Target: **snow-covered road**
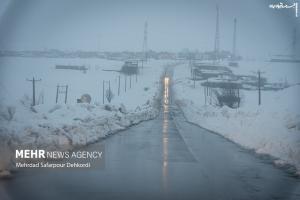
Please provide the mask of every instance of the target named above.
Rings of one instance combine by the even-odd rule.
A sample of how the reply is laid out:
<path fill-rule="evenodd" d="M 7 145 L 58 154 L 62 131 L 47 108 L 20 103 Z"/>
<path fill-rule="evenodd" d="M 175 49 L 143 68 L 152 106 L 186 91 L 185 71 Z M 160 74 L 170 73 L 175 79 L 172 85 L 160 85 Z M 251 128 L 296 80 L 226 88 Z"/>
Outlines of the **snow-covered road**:
<path fill-rule="evenodd" d="M 62 199 L 149 199 L 237 199 L 262 200 L 273 199 L 299 199 L 300 195 L 299 179 L 294 178 L 284 171 L 273 166 L 271 161 L 265 158 L 260 158 L 218 135 L 209 132 L 186 121 L 181 113 L 169 100 L 164 99 L 162 111 L 158 118 L 139 124 L 99 142 L 89 146 L 88 150 L 98 150 L 100 145 L 105 145 L 105 168 L 98 170 L 48 170 L 29 170 L 21 171 L 16 179 L 0 183 L 2 199 L 29 199 L 33 200 Z M 164 97 L 168 98 L 170 90 L 165 88 Z"/>

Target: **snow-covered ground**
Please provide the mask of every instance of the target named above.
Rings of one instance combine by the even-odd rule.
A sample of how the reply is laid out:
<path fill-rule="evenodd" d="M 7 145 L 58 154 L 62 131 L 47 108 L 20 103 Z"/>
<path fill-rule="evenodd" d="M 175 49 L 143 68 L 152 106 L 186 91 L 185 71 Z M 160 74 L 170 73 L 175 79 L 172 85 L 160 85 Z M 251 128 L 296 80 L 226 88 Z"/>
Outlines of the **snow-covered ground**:
<path fill-rule="evenodd" d="M 6 169 L 10 169 L 12 164 L 11 158 L 7 152 L 15 147 L 21 148 L 26 146 L 53 149 L 57 149 L 61 148 L 68 149 L 88 144 L 96 141 L 110 134 L 142 121 L 154 118 L 158 114 L 157 102 L 160 97 L 160 77 L 168 61 L 158 61 L 152 60 L 146 63 L 138 76 L 131 76 L 131 89 L 130 86 L 130 77 L 127 77 L 127 88 L 125 93 L 125 76 L 113 71 L 102 71 L 105 70 L 119 70 L 124 62 L 95 59 L 64 59 L 30 58 L 1 58 L 0 78 L 0 149 L 0 171 Z M 59 70 L 55 69 L 55 64 L 74 65 L 86 65 L 90 69 L 85 73 L 73 70 Z M 64 104 L 64 94 L 59 94 L 59 100 L 58 104 L 55 103 L 56 97 L 56 88 L 57 84 L 69 86 L 67 104 Z M 114 96 L 110 104 L 105 97 L 105 104 L 103 104 L 103 98 L 102 94 L 103 90 L 103 79 L 105 82 L 105 90 L 107 90 L 110 80 L 110 86 Z M 33 76 L 42 81 L 36 82 L 36 100 L 38 105 L 31 107 L 32 99 L 32 83 L 25 79 L 32 79 Z M 78 104 L 77 101 L 82 95 L 88 93 L 92 99 L 91 104 L 83 103 Z M 120 77 L 120 95 L 118 95 L 119 75 Z"/>
<path fill-rule="evenodd" d="M 176 67 L 173 79 L 177 102 L 181 107 L 187 119 L 191 122 L 218 133 L 231 140 L 249 149 L 253 149 L 256 153 L 270 155 L 275 158 L 274 162 L 279 165 L 286 164 L 293 165 L 297 170 L 300 174 L 300 85 L 296 85 L 300 82 L 300 68 L 299 64 L 293 64 L 273 63 L 253 61 L 242 61 L 239 68 L 232 68 L 235 73 L 244 74 L 251 74 L 253 71 L 260 70 L 265 72 L 264 76 L 271 82 L 278 82 L 287 80 L 292 86 L 286 89 L 277 91 L 262 91 L 262 105 L 258 106 L 258 92 L 242 90 L 240 95 L 243 97 L 241 107 L 237 109 L 232 109 L 226 106 L 221 108 L 213 105 L 209 105 L 210 99 L 207 99 L 207 105 L 205 105 L 204 90 L 200 81 L 196 81 L 196 86 L 194 89 L 192 80 L 190 80 L 190 69 L 187 64 Z"/>

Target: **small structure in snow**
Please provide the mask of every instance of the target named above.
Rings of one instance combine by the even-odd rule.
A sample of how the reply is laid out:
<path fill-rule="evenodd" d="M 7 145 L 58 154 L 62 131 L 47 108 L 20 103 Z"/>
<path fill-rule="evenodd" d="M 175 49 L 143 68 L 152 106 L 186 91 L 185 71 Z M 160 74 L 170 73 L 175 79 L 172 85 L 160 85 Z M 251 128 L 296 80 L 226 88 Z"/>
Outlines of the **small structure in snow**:
<path fill-rule="evenodd" d="M 56 69 L 61 69 L 76 70 L 83 71 L 85 74 L 86 72 L 88 69 L 88 68 L 82 65 L 83 66 L 71 65 L 56 65 Z"/>
<path fill-rule="evenodd" d="M 125 61 L 125 62 L 120 71 L 121 72 L 128 75 L 137 74 L 138 72 L 138 61 L 136 60 L 132 60 L 128 61 Z"/>

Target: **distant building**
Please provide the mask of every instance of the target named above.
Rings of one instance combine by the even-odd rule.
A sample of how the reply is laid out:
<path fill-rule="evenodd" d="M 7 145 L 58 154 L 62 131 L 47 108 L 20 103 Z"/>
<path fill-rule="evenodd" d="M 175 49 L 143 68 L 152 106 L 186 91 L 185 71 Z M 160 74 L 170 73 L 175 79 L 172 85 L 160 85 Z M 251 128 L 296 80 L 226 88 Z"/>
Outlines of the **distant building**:
<path fill-rule="evenodd" d="M 167 52 L 159 52 L 157 58 L 160 59 L 164 60 L 165 59 L 176 59 L 176 54 L 175 53 Z"/>
<path fill-rule="evenodd" d="M 125 74 L 127 75 L 138 74 L 139 69 L 138 68 L 138 61 L 136 60 L 133 60 L 129 61 L 125 61 L 125 62 L 120 71 L 120 72 Z"/>
<path fill-rule="evenodd" d="M 85 72 L 89 69 L 84 66 L 70 65 L 56 65 L 56 69 L 64 69 L 73 70 L 77 70 Z"/>

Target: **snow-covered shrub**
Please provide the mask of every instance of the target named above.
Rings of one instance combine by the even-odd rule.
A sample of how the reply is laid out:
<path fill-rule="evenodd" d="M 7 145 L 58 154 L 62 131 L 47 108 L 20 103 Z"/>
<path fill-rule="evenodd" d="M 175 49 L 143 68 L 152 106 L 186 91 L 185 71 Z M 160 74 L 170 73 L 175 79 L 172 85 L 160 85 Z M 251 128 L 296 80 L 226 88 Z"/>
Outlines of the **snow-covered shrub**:
<path fill-rule="evenodd" d="M 144 87 L 144 91 L 148 91 L 149 89 L 149 87 Z"/>
<path fill-rule="evenodd" d="M 8 106 L 7 108 L 9 116 L 8 121 L 11 121 L 12 120 L 14 115 L 16 111 L 16 108 L 12 106 Z"/>
<path fill-rule="evenodd" d="M 60 105 L 56 105 L 54 106 L 47 112 L 52 113 L 57 110 L 61 108 L 61 106 Z"/>
<path fill-rule="evenodd" d="M 112 111 L 112 107 L 108 105 L 105 105 L 104 108 L 106 111 Z"/>
<path fill-rule="evenodd" d="M 119 111 L 124 114 L 128 113 L 127 112 L 127 110 L 125 106 L 123 105 L 125 104 L 121 104 L 119 108 Z"/>
<path fill-rule="evenodd" d="M 0 118 L 1 118 L 7 121 L 11 121 L 13 118 L 16 111 L 16 108 L 12 106 L 4 106 L 6 107 L 1 107 L 0 110 Z"/>
<path fill-rule="evenodd" d="M 32 105 L 32 101 L 29 97 L 28 95 L 24 95 L 22 99 L 20 99 L 21 104 L 25 107 L 28 108 L 30 108 Z"/>
<path fill-rule="evenodd" d="M 77 99 L 77 103 L 90 103 L 91 101 L 91 96 L 88 94 L 83 94 L 80 99 Z"/>
<path fill-rule="evenodd" d="M 44 104 L 44 91 L 42 91 L 39 95 L 37 102 L 37 105 Z"/>
<path fill-rule="evenodd" d="M 137 112 L 141 111 L 141 110 L 140 106 L 137 106 L 135 110 L 135 112 Z"/>
<path fill-rule="evenodd" d="M 9 135 L 5 133 L 8 130 L 0 130 L 0 178 L 5 176 L 9 174 L 6 173 L 6 170 L 10 169 L 12 164 L 12 156 L 10 147 L 11 139 Z"/>

